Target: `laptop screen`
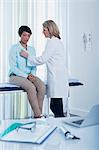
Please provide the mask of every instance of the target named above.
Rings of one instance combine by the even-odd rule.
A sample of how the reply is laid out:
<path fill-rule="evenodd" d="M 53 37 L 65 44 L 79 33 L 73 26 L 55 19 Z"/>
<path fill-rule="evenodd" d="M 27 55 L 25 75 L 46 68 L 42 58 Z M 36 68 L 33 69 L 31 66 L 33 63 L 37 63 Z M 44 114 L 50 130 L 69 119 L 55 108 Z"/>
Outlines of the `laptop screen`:
<path fill-rule="evenodd" d="M 77 124 L 81 125 L 84 120 L 83 119 L 81 120 L 73 121 L 71 122 Z"/>

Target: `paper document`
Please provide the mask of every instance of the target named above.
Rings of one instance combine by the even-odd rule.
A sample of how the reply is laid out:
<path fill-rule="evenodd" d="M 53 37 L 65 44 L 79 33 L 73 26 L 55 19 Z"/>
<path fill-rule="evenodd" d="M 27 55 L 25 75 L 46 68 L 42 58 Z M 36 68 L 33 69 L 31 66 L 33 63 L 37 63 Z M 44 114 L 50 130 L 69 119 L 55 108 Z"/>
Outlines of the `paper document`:
<path fill-rule="evenodd" d="M 44 142 L 44 141 L 56 128 L 56 126 L 52 126 L 43 124 L 37 124 L 34 130 L 32 131 L 28 129 L 30 129 L 32 125 L 30 124 L 28 124 L 23 126 L 19 128 L 18 127 L 18 131 L 17 128 L 13 130 L 10 132 L 9 132 L 2 137 L 0 139 L 2 141 L 17 142 L 31 143 L 35 143 L 40 144 L 43 142 Z"/>

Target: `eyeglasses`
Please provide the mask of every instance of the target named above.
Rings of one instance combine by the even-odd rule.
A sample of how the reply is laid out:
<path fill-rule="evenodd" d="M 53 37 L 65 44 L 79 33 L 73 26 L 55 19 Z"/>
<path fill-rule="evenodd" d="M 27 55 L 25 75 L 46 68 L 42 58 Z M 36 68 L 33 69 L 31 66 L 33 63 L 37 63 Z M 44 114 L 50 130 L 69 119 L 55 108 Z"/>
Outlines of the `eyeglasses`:
<path fill-rule="evenodd" d="M 28 130 L 32 132 L 34 132 L 34 131 L 36 128 L 36 121 L 34 122 L 32 122 L 32 126 L 30 127 L 26 127 L 20 126 L 16 128 L 17 133 L 19 130 L 19 129 Z M 26 125 L 27 125 L 27 124 L 26 123 Z M 25 125 L 24 124 L 24 126 L 25 126 Z"/>

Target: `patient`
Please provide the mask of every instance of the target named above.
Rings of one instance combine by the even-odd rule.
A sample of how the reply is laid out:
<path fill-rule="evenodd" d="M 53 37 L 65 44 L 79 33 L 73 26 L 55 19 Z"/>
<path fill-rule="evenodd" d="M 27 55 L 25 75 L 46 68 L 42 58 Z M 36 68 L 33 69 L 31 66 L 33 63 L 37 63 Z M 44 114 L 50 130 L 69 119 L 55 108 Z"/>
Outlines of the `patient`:
<path fill-rule="evenodd" d="M 30 28 L 27 26 L 21 26 L 18 31 L 19 37 L 20 37 L 20 41 L 16 44 L 11 46 L 9 58 L 10 69 L 9 74 L 10 79 L 10 83 L 15 84 L 23 88 L 27 93 L 28 99 L 32 109 L 34 113 L 34 117 L 37 118 L 43 117 L 42 116 L 42 111 L 43 103 L 45 92 L 45 86 L 43 82 L 36 76 L 36 66 L 30 65 L 27 59 L 22 58 L 19 53 L 20 53 L 21 50 L 24 50 L 28 52 L 31 56 L 35 56 L 35 50 L 34 48 L 27 45 L 28 42 L 32 33 Z"/>

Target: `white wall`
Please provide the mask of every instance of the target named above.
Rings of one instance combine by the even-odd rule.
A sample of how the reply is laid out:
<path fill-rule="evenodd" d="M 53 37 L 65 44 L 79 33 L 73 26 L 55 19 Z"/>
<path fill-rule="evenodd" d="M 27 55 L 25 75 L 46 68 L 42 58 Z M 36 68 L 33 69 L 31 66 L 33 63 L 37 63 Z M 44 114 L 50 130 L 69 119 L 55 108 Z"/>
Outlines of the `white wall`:
<path fill-rule="evenodd" d="M 84 86 L 78 87 L 73 87 L 71 88 L 70 97 L 70 101 L 71 111 L 79 112 L 86 112 L 95 104 L 99 103 L 99 91 L 98 93 L 99 85 L 99 54 L 97 44 L 99 42 L 97 38 L 98 33 L 99 29 L 97 25 L 98 24 L 99 26 L 99 22 L 96 21 L 99 20 L 98 16 L 99 12 L 98 10 L 99 6 L 99 1 L 93 0 L 70 0 L 69 3 L 69 27 L 68 25 L 69 33 L 69 45 L 70 65 L 70 69 L 71 69 L 70 73 L 72 77 L 74 77 L 78 78 L 82 83 L 83 81 Z M 84 32 L 85 33 L 87 39 L 86 48 L 85 50 L 83 40 L 83 36 Z M 89 41 L 89 34 L 91 34 L 91 42 L 87 42 Z"/>
<path fill-rule="evenodd" d="M 99 78 L 99 15 L 97 15 L 97 27 L 96 25 L 97 31 L 97 40 L 96 44 L 97 48 L 97 54 L 98 52 L 97 56 L 98 60 L 97 64 L 98 64 L 97 70 L 98 78 Z M 97 0 L 97 14 L 99 14 L 99 0 Z M 98 81 L 98 89 L 97 87 L 98 93 L 98 100 L 99 98 L 99 79 Z"/>

